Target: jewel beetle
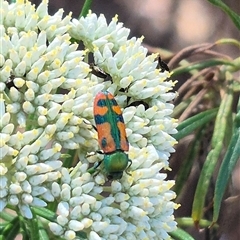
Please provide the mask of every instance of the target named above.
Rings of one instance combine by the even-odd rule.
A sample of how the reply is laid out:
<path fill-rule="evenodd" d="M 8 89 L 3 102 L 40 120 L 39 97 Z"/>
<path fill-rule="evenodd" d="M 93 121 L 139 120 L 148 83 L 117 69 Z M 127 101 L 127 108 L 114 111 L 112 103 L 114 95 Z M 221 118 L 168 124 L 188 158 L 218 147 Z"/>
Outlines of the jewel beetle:
<path fill-rule="evenodd" d="M 103 151 L 104 157 L 102 161 L 94 168 L 97 168 L 103 161 L 103 166 L 104 172 L 109 180 L 116 180 L 121 178 L 123 174 L 123 171 L 130 167 L 132 162 L 128 157 L 127 153 L 126 153 L 129 149 L 129 143 L 126 134 L 125 125 L 121 110 L 113 95 L 107 91 L 100 91 L 96 96 L 94 100 L 94 105 L 93 109 L 95 122 L 98 135 L 98 142 L 102 151 Z"/>

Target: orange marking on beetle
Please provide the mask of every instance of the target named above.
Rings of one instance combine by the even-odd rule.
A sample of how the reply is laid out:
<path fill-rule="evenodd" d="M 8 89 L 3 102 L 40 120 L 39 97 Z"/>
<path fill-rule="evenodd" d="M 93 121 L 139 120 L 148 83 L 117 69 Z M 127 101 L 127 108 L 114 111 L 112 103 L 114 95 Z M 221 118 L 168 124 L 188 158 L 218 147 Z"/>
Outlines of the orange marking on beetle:
<path fill-rule="evenodd" d="M 129 149 L 129 145 L 126 134 L 125 124 L 121 122 L 118 122 L 117 125 L 120 132 L 120 139 L 121 137 L 120 141 L 121 149 L 124 151 L 128 151 Z"/>
<path fill-rule="evenodd" d="M 111 132 L 111 126 L 108 122 L 104 122 L 106 123 L 99 124 L 96 126 L 98 134 L 98 141 L 101 148 L 105 153 L 110 153 L 115 151 L 116 150 L 116 146 L 115 141 L 112 137 Z"/>
<path fill-rule="evenodd" d="M 118 105 L 116 106 L 112 106 L 112 109 L 116 114 L 121 115 L 122 115 L 122 113 L 121 109 Z"/>
<path fill-rule="evenodd" d="M 104 115 L 108 112 L 108 108 L 105 106 L 100 106 L 102 107 L 98 106 L 97 107 L 97 103 L 94 108 L 94 115 L 99 115 L 103 116 Z"/>

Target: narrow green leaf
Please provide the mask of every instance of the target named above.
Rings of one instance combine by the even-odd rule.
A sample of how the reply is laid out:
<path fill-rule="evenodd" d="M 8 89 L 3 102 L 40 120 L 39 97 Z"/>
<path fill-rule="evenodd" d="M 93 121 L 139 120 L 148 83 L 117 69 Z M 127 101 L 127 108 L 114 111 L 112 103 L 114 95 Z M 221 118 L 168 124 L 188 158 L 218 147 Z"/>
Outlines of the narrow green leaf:
<path fill-rule="evenodd" d="M 232 115 L 232 109 L 233 95 L 233 91 L 232 86 L 233 82 L 232 82 L 230 83 L 229 83 L 227 91 L 225 95 L 222 100 L 216 119 L 215 123 L 214 130 L 211 142 L 212 148 L 213 148 L 220 142 L 224 140 L 225 132 L 228 124 L 229 124 L 227 120 L 229 119 L 229 115 Z"/>
<path fill-rule="evenodd" d="M 200 219 L 201 219 L 203 212 L 204 204 L 206 195 L 211 177 L 216 164 L 216 162 L 222 149 L 222 143 L 220 142 L 215 148 L 210 151 L 207 157 L 202 170 L 201 173 L 196 190 L 193 203 L 192 212 L 192 217 L 194 221 L 198 224 Z"/>
<path fill-rule="evenodd" d="M 229 114 L 227 117 L 226 121 L 227 121 L 226 127 L 224 135 L 224 146 L 228 146 L 231 140 L 233 132 L 233 114 Z"/>
<path fill-rule="evenodd" d="M 189 217 L 182 217 L 180 218 L 176 218 L 176 222 L 177 222 L 179 227 L 184 228 L 189 227 L 193 227 L 194 225 L 193 219 Z M 210 221 L 205 219 L 201 219 L 199 223 L 199 227 L 201 228 L 205 228 L 210 227 L 208 226 L 212 223 Z M 219 227 L 217 224 L 212 227 L 215 229 L 217 229 Z"/>
<path fill-rule="evenodd" d="M 49 235 L 43 225 L 41 221 L 38 221 L 39 235 L 39 240 L 48 240 L 49 239 Z"/>
<path fill-rule="evenodd" d="M 16 217 L 14 216 L 7 211 L 2 211 L 0 217 L 1 215 L 1 219 L 7 222 L 13 221 L 12 220 Z"/>
<path fill-rule="evenodd" d="M 50 221 L 54 221 L 56 218 L 57 217 L 55 212 L 52 211 L 46 208 L 33 207 L 30 209 L 34 210 L 35 214 L 44 218 Z"/>
<path fill-rule="evenodd" d="M 207 0 L 211 3 L 221 8 L 231 19 L 239 30 L 240 30 L 240 16 L 228 7 L 225 3 L 220 0 Z"/>
<path fill-rule="evenodd" d="M 169 233 L 170 236 L 175 240 L 194 240 L 194 239 L 190 234 L 183 230 L 179 228 L 178 229 L 174 231 Z"/>
<path fill-rule="evenodd" d="M 218 40 L 214 43 L 219 44 L 230 44 L 237 47 L 238 50 L 240 47 L 240 41 L 236 40 L 238 39 L 228 38 L 223 38 Z"/>
<path fill-rule="evenodd" d="M 36 216 L 32 210 L 33 214 L 33 218 L 32 219 L 22 218 L 22 224 L 23 222 L 22 227 L 27 233 L 27 235 L 28 239 L 35 240 L 39 240 L 39 233 L 38 224 L 38 220 Z"/>
<path fill-rule="evenodd" d="M 228 64 L 228 66 L 224 66 L 226 70 L 227 71 L 228 71 L 233 74 L 234 73 L 240 70 L 240 57 L 236 58 L 232 60 L 233 65 L 229 66 Z M 239 82 L 238 83 L 239 85 Z"/>
<path fill-rule="evenodd" d="M 194 116 L 187 119 L 181 123 L 180 123 L 178 127 L 177 126 L 178 133 L 174 134 L 174 138 L 177 140 L 181 139 L 186 136 L 193 132 L 194 130 L 210 121 L 211 120 L 217 115 L 218 108 L 214 108 L 216 109 L 211 109 L 198 114 Z"/>
<path fill-rule="evenodd" d="M 214 207 L 213 224 L 217 221 L 219 214 L 222 199 L 226 189 L 229 179 L 234 168 L 236 164 L 240 157 L 240 129 L 238 129 L 233 135 L 229 147 L 221 165 L 217 179 L 215 191 L 214 196 Z"/>
<path fill-rule="evenodd" d="M 223 65 L 228 66 L 226 65 L 233 66 L 234 66 L 233 62 L 229 60 L 221 59 L 210 59 L 196 63 L 185 66 L 179 67 L 173 70 L 172 73 L 171 77 L 174 77 L 184 73 L 188 73 L 194 70 L 199 70 L 213 66 Z"/>
<path fill-rule="evenodd" d="M 181 190 L 185 184 L 190 174 L 194 161 L 195 157 L 199 151 L 201 140 L 202 142 L 202 136 L 204 132 L 202 127 L 198 132 L 195 138 L 192 142 L 188 148 L 188 152 L 186 157 L 182 163 L 175 182 L 176 182 L 175 187 L 174 185 L 174 190 L 178 197 L 179 193 L 180 195 Z"/>
<path fill-rule="evenodd" d="M 32 240 L 39 240 L 40 236 L 39 235 L 38 218 L 37 219 L 36 215 L 32 218 L 34 219 L 28 220 L 29 224 L 30 235 Z"/>
<path fill-rule="evenodd" d="M 39 231 L 39 240 L 46 240 L 50 239 L 49 236 L 49 235 L 44 228 L 40 228 Z"/>
<path fill-rule="evenodd" d="M 20 227 L 19 220 L 19 219 L 20 218 L 16 217 L 8 224 L 7 225 L 3 230 L 2 233 L 4 239 L 16 239 L 14 238 L 18 235 Z"/>
<path fill-rule="evenodd" d="M 5 223 L 0 223 L 0 234 L 2 234 L 2 232 L 4 229 L 8 224 L 8 222 L 3 222 Z"/>
<path fill-rule="evenodd" d="M 217 177 L 216 186 L 214 196 L 214 204 L 213 223 L 214 223 L 218 220 L 222 199 L 226 189 L 229 179 L 234 168 L 237 162 L 240 158 L 240 100 L 239 98 L 238 109 L 239 107 L 238 112 L 235 119 L 235 125 L 230 143 L 222 163 L 220 167 L 219 173 Z"/>
<path fill-rule="evenodd" d="M 81 12 L 79 18 L 82 17 L 86 17 L 91 7 L 92 1 L 93 0 L 85 0 L 85 2 Z"/>
<path fill-rule="evenodd" d="M 30 236 L 29 235 L 28 229 L 27 228 L 27 224 L 25 224 L 25 221 L 24 216 L 23 218 L 20 214 L 19 216 L 20 221 L 20 233 L 22 236 L 22 240 L 28 240 Z"/>
<path fill-rule="evenodd" d="M 211 177 L 220 154 L 222 150 L 226 127 L 227 123 L 228 115 L 232 114 L 231 110 L 233 98 L 233 94 L 232 87 L 231 83 L 230 83 L 224 97 L 223 98 L 216 118 L 212 141 L 211 140 L 212 149 L 209 153 L 203 166 L 195 193 L 192 210 L 192 217 L 196 224 L 198 224 L 202 216 L 203 212 L 204 204 Z"/>

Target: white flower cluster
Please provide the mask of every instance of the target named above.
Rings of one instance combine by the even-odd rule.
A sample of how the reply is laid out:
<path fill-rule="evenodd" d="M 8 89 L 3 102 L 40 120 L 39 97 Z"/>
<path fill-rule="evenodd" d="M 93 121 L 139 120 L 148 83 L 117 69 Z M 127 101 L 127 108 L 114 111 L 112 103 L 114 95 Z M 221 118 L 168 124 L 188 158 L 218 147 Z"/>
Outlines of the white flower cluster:
<path fill-rule="evenodd" d="M 167 79 L 171 75 L 167 72 L 161 72 L 157 68 L 156 55 L 147 56 L 147 49 L 141 46 L 142 39 L 127 39 L 130 31 L 117 22 L 117 16 L 108 25 L 103 14 L 99 17 L 91 13 L 79 20 L 71 19 L 70 14 L 64 18 L 62 9 L 52 16 L 48 15 L 48 0 L 43 0 L 37 9 L 28 1 L 18 0 L 13 4 L 0 0 L 0 169 L 0 212 L 8 205 L 15 207 L 24 217 L 33 218 L 31 206 L 46 207 L 49 202 L 58 202 L 57 212 L 58 216 L 55 222 L 50 222 L 49 226 L 53 234 L 69 239 L 169 239 L 168 233 L 176 228 L 173 212 L 177 205 L 172 202 L 176 194 L 170 190 L 174 182 L 165 180 L 166 175 L 158 172 L 164 168 L 168 168 L 168 159 L 176 141 L 171 135 L 176 133 L 176 121 L 170 117 L 174 106 L 168 102 L 175 97 L 175 93 L 169 92 L 175 83 Z M 123 115 L 126 125 L 127 134 L 130 145 L 129 158 L 133 161 L 128 173 L 124 173 L 122 179 L 105 186 L 106 179 L 101 172 L 97 175 L 90 175 L 87 171 L 93 158 L 87 158 L 87 153 L 98 149 L 95 131 L 88 122 L 93 122 L 93 98 L 100 90 L 107 90 L 116 96 L 116 100 L 123 109 Z M 105 81 L 91 73 L 91 69 L 86 60 L 92 53 L 95 63 L 111 76 L 112 81 Z M 80 161 L 72 172 L 61 164 L 69 159 L 63 157 L 74 149 Z M 78 50 L 79 45 L 71 42 L 71 38 L 83 44 L 84 49 Z"/>

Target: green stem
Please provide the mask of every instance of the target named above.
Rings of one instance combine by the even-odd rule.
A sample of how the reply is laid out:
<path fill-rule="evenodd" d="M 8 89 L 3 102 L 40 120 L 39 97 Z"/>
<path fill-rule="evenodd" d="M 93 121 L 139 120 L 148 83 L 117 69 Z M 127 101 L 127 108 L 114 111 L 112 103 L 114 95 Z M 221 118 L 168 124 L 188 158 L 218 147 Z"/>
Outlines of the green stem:
<path fill-rule="evenodd" d="M 220 0 L 207 0 L 211 3 L 217 6 L 223 10 L 231 19 L 237 28 L 240 29 L 240 16 L 229 7 L 224 2 Z"/>

